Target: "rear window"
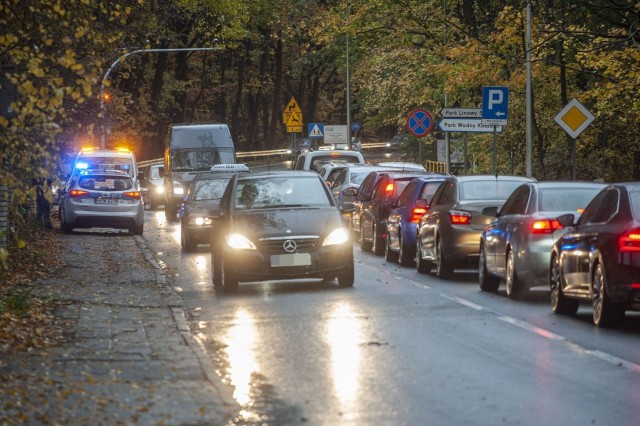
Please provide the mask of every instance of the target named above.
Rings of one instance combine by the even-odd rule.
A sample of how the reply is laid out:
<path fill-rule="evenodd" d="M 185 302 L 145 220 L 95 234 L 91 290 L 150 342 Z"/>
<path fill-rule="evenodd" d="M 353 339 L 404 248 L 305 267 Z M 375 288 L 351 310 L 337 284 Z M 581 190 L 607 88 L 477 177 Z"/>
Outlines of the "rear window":
<path fill-rule="evenodd" d="M 439 187 L 442 183 L 442 181 L 435 181 L 433 182 L 427 182 L 423 187 L 419 196 L 419 199 L 423 199 L 427 201 L 427 203 L 430 203 L 435 193 Z"/>
<path fill-rule="evenodd" d="M 364 180 L 369 173 L 369 171 L 355 171 L 350 173 L 350 180 L 352 184 L 360 185 Z"/>
<path fill-rule="evenodd" d="M 521 185 L 524 181 L 487 180 L 485 181 L 470 181 L 462 182 L 460 186 L 460 200 L 506 200 L 517 187 Z"/>
<path fill-rule="evenodd" d="M 582 211 L 602 188 L 546 188 L 539 191 L 538 209 L 541 211 Z"/>
<path fill-rule="evenodd" d="M 319 173 L 323 166 L 328 163 L 360 163 L 359 158 L 355 156 L 341 155 L 327 155 L 325 156 L 317 156 L 311 159 L 310 169 Z"/>
<path fill-rule="evenodd" d="M 133 182 L 131 178 L 125 176 L 121 177 L 105 176 L 81 176 L 78 182 L 78 186 L 83 189 L 88 190 L 111 191 L 116 191 L 129 190 L 133 188 Z"/>

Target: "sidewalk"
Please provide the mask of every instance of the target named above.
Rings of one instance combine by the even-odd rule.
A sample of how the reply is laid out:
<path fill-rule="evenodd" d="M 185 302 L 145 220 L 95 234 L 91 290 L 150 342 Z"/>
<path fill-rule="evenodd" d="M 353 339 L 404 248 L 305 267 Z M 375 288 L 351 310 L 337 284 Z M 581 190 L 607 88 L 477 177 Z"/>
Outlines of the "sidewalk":
<path fill-rule="evenodd" d="M 36 283 L 41 292 L 64 302 L 56 314 L 68 322 L 69 343 L 37 353 L 0 353 L 0 381 L 13 384 L 0 393 L 0 424 L 110 425 L 115 424 L 166 425 L 224 425 L 232 423 L 239 409 L 232 396 L 230 387 L 222 383 L 209 359 L 189 331 L 181 305 L 181 300 L 165 282 L 165 276 L 141 237 L 124 234 L 76 234 L 61 236 L 66 266 L 55 273 L 53 277 Z"/>

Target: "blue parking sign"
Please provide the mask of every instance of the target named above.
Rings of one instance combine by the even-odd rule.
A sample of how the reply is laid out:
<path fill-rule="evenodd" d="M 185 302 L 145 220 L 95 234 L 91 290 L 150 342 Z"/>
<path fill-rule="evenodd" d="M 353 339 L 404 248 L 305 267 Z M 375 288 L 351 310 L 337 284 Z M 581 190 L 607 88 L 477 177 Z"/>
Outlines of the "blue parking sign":
<path fill-rule="evenodd" d="M 508 116 L 508 107 L 509 91 L 508 87 L 500 86 L 488 86 L 482 88 L 482 124 L 498 126 L 507 124 Z"/>

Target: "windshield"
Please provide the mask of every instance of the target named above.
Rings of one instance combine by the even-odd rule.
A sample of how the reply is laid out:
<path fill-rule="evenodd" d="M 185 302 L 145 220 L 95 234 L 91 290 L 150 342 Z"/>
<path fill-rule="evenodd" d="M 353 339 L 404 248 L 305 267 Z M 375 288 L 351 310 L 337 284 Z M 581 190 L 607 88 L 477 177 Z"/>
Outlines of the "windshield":
<path fill-rule="evenodd" d="M 192 199 L 196 201 L 213 200 L 217 200 L 221 199 L 230 177 L 224 177 L 226 178 L 206 179 L 195 181 L 195 186 L 193 192 Z"/>
<path fill-rule="evenodd" d="M 294 177 L 262 177 L 254 179 L 244 179 L 238 181 L 234 199 L 234 205 L 236 209 L 241 210 L 256 208 L 275 208 L 309 206 L 319 207 L 332 205 L 330 198 L 320 180 L 314 176 L 306 177 L 298 176 Z"/>
<path fill-rule="evenodd" d="M 208 171 L 214 164 L 230 164 L 235 162 L 233 152 L 231 148 L 221 149 L 182 149 L 173 151 L 171 157 L 172 171 Z"/>

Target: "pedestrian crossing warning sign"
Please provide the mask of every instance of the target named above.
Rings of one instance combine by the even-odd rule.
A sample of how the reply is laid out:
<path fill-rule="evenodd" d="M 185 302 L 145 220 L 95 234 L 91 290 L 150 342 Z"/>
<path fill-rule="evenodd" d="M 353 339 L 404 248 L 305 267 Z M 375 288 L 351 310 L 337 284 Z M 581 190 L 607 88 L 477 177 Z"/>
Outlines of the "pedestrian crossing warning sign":
<path fill-rule="evenodd" d="M 311 138 L 323 138 L 324 136 L 324 125 L 321 123 L 309 123 L 308 126 L 308 137 Z"/>

